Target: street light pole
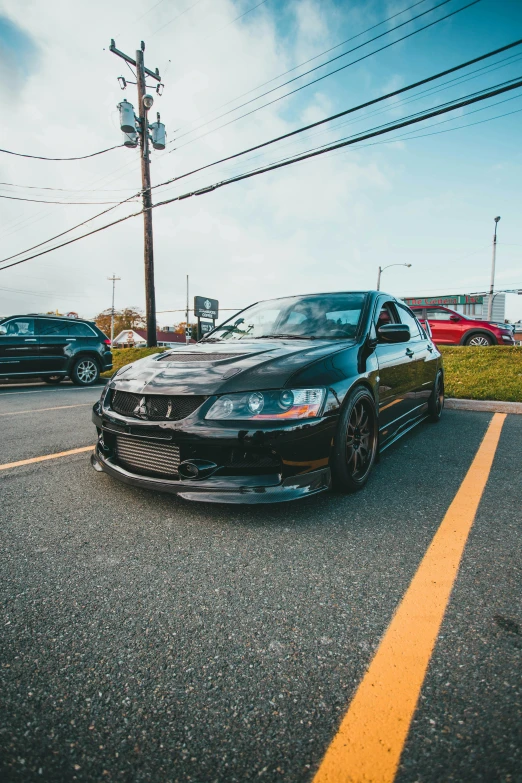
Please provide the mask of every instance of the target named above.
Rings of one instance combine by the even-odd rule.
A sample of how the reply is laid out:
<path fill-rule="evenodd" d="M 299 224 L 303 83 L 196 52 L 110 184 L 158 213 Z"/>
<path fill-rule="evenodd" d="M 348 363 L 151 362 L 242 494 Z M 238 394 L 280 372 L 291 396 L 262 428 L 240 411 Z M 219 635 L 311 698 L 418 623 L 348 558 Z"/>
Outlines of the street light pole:
<path fill-rule="evenodd" d="M 382 271 L 389 268 L 393 266 L 403 266 L 409 268 L 413 265 L 406 263 L 397 263 L 395 264 L 391 264 L 385 267 L 378 266 L 378 270 L 377 285 L 376 290 L 379 291 L 380 289 L 380 284 Z"/>
<path fill-rule="evenodd" d="M 495 225 L 493 241 L 492 263 L 491 272 L 491 276 L 489 296 L 488 303 L 488 321 L 491 321 L 492 316 L 493 304 L 494 281 L 495 277 L 496 257 L 497 235 L 497 227 L 500 220 L 500 215 L 494 218 Z"/>
<path fill-rule="evenodd" d="M 112 296 L 111 319 L 111 348 L 113 347 L 114 337 L 114 326 L 115 304 L 115 282 L 122 279 L 118 277 L 116 277 L 113 272 L 113 276 L 107 279 L 113 282 L 112 291 Z"/>

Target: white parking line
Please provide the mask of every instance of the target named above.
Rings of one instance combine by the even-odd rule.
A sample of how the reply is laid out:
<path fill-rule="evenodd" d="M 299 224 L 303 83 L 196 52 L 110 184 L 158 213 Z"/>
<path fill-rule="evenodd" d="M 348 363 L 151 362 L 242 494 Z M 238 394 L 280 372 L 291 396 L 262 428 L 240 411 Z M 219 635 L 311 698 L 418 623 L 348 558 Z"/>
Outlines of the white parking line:
<path fill-rule="evenodd" d="M 101 385 L 97 387 L 77 387 L 58 389 L 42 389 L 31 391 L 4 392 L 0 389 L 0 400 L 2 396 L 26 394 L 45 393 L 64 393 L 78 391 L 94 391 L 98 389 L 100 390 L 100 395 L 103 387 Z"/>
<path fill-rule="evenodd" d="M 61 406 L 57 406 L 45 408 L 33 409 L 4 413 L 0 413 L 0 417 L 26 414 L 64 409 L 90 406 L 90 403 L 84 403 L 82 404 L 69 405 Z"/>

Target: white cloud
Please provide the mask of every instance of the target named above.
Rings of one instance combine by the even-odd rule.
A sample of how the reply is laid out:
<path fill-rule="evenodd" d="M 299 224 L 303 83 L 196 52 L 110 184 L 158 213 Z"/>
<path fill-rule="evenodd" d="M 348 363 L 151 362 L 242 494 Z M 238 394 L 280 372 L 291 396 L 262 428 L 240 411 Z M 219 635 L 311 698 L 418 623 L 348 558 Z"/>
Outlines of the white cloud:
<path fill-rule="evenodd" d="M 164 73 L 165 93 L 153 106 L 160 111 L 175 152 L 153 154 L 153 183 L 163 180 L 342 109 L 368 95 L 370 80 L 365 64 L 345 78 L 342 93 L 323 80 L 320 91 L 304 91 L 185 146 L 194 136 L 181 134 L 204 122 L 196 136 L 216 127 L 210 120 L 229 107 L 205 114 L 387 15 L 383 4 L 344 5 L 308 0 L 286 4 L 282 21 L 279 8 L 270 1 L 236 22 L 229 23 L 252 4 L 227 0 L 204 0 L 171 24 L 167 23 L 191 4 L 184 0 L 162 3 L 137 23 L 132 22 L 145 11 L 138 0 L 92 1 L 86 4 L 77 0 L 4 0 L 4 13 L 21 26 L 39 47 L 40 60 L 1 118 L 3 147 L 33 154 L 65 156 L 94 151 L 120 142 L 115 106 L 124 95 L 136 105 L 134 86 L 122 94 L 115 79 L 120 74 L 133 79 L 126 65 L 107 50 L 113 36 L 118 47 L 132 54 L 142 37 L 146 42 L 146 64 Z M 185 275 L 190 272 L 192 292 L 218 297 L 223 306 L 242 306 L 253 300 L 295 292 L 373 287 L 378 263 L 416 252 L 413 270 L 392 275 L 396 286 L 426 287 L 432 258 L 450 248 L 456 256 L 477 245 L 477 225 L 469 216 L 476 205 L 468 205 L 465 228 L 450 216 L 462 194 L 458 181 L 454 189 L 434 187 L 429 147 L 415 142 L 375 147 L 320 158 L 156 210 L 153 214 L 158 311 L 184 307 Z M 112 290 L 106 278 L 114 272 L 122 279 L 117 288 L 117 305 L 143 305 L 142 219 L 137 218 L 48 255 L 6 271 L 0 276 L 0 313 L 61 308 L 91 316 L 109 305 Z M 17 191 L 26 197 L 102 201 L 119 200 L 140 188 L 138 151 L 121 149 L 87 161 L 55 163 L 3 156 L 0 162 L 0 180 L 19 184 L 78 189 L 78 193 L 50 191 Z M 2 258 L 39 242 L 96 213 L 97 206 L 57 206 L 9 201 L 2 203 Z M 230 172 L 240 172 L 355 131 L 318 129 L 317 133 L 196 175 L 158 194 L 162 199 L 222 179 Z M 135 205 L 120 207 L 107 215 L 107 221 L 137 209 Z M 1 290 L 2 286 L 33 291 L 30 297 Z M 449 287 L 452 279 L 451 265 L 440 264 Z M 439 228 L 452 225 L 446 236 Z M 402 74 L 389 78 L 400 84 Z"/>

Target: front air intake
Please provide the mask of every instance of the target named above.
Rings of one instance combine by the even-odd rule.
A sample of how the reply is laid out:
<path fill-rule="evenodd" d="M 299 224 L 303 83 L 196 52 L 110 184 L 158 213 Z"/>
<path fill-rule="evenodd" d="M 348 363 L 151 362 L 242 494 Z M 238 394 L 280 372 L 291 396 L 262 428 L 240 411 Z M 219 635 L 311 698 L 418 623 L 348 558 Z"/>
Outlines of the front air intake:
<path fill-rule="evenodd" d="M 162 356 L 157 361 L 174 362 L 181 362 L 185 363 L 192 362 L 201 362 L 206 363 L 235 358 L 243 357 L 246 354 L 234 353 L 209 353 L 201 352 L 197 353 L 182 352 L 178 353 L 173 353 Z"/>
<path fill-rule="evenodd" d="M 132 472 L 143 475 L 178 478 L 178 469 L 180 462 L 180 451 L 176 445 L 148 442 L 117 434 L 115 452 L 118 463 Z"/>

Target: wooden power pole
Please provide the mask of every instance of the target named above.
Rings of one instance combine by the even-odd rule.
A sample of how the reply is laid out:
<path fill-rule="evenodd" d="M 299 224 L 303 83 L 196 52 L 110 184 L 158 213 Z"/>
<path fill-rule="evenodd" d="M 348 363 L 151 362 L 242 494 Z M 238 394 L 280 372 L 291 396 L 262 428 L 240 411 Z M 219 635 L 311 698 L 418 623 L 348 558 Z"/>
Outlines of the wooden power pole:
<path fill-rule="evenodd" d="M 113 39 L 109 50 L 136 67 L 136 80 L 138 96 L 138 112 L 137 123 L 139 128 L 142 188 L 142 197 L 144 214 L 144 261 L 147 342 L 148 348 L 157 346 L 156 306 L 155 299 L 152 211 L 151 182 L 150 173 L 150 153 L 148 112 L 153 102 L 152 96 L 147 94 L 146 75 L 160 82 L 161 78 L 158 69 L 154 72 L 146 68 L 144 62 L 145 43 L 141 41 L 141 49 L 137 50 L 135 60 L 117 49 Z"/>

